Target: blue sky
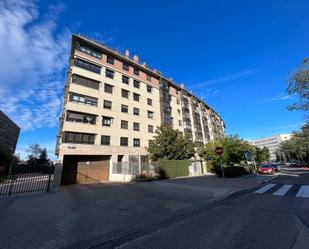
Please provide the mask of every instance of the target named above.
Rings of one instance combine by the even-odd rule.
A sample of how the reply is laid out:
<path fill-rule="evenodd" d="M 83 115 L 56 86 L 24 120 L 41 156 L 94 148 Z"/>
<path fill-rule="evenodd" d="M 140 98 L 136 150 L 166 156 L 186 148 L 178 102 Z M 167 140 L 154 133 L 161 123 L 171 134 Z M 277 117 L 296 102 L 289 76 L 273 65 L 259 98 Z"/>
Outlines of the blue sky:
<path fill-rule="evenodd" d="M 0 108 L 22 128 L 16 152 L 23 156 L 28 145 L 37 142 L 48 148 L 49 156 L 53 154 L 67 66 L 70 46 L 70 36 L 72 32 L 83 34 L 104 42 L 121 51 L 129 49 L 132 54 L 136 54 L 151 67 L 159 70 L 179 83 L 184 83 L 186 88 L 194 92 L 215 108 L 225 121 L 227 134 L 239 134 L 242 138 L 249 139 L 297 130 L 304 121 L 304 113 L 287 111 L 286 106 L 295 101 L 295 97 L 288 97 L 285 90 L 289 74 L 299 67 L 303 59 L 309 56 L 309 1 L 302 0 L 260 1 L 169 1 L 86 1 L 67 0 L 59 1 L 25 1 L 5 0 L 0 2 Z"/>

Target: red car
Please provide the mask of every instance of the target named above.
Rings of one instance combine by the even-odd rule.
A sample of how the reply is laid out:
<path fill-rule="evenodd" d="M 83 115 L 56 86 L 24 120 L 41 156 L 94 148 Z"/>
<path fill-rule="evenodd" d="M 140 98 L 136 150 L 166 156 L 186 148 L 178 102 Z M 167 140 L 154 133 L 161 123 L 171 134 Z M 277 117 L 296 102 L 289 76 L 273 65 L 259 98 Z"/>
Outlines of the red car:
<path fill-rule="evenodd" d="M 275 174 L 275 169 L 272 165 L 268 164 L 263 164 L 265 165 L 261 165 L 258 170 L 259 173 L 262 174 Z"/>

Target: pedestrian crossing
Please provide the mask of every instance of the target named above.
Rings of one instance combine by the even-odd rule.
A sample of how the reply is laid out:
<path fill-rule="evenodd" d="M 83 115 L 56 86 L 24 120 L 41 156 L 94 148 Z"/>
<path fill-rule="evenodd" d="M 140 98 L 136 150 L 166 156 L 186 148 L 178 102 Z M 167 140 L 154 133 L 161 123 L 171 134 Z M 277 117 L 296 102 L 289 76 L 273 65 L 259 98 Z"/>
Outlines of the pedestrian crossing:
<path fill-rule="evenodd" d="M 309 185 L 303 185 L 293 184 L 295 185 L 289 184 L 280 184 L 270 183 L 254 191 L 255 194 L 270 194 L 276 196 L 291 196 L 301 198 L 309 198 Z"/>

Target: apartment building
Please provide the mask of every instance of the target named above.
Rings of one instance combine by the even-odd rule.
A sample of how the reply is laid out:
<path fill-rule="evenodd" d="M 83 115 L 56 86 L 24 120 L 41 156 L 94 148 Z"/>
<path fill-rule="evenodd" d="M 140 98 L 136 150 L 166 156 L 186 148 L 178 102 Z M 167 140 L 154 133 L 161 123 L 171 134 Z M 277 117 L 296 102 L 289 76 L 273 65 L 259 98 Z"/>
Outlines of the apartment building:
<path fill-rule="evenodd" d="M 61 116 L 59 120 L 59 132 L 57 137 L 56 154 L 59 160 L 64 163 L 63 174 L 63 183 L 72 183 L 76 181 L 76 172 L 87 165 L 102 166 L 104 173 L 100 180 L 117 180 L 117 175 L 113 168 L 113 163 L 128 162 L 149 162 L 147 150 L 149 141 L 153 139 L 157 127 L 163 124 L 168 124 L 188 135 L 192 141 L 198 141 L 202 143 L 224 136 L 224 122 L 216 112 L 204 102 L 185 89 L 183 85 L 179 85 L 164 76 L 157 70 L 150 69 L 145 63 L 140 63 L 138 56 L 130 57 L 129 50 L 122 54 L 100 43 L 83 36 L 73 34 L 70 60 L 66 83 Z"/>
<path fill-rule="evenodd" d="M 0 110 L 0 145 L 8 147 L 12 154 L 15 152 L 16 146 L 18 139 L 20 131 L 20 128 L 5 114 Z"/>
<path fill-rule="evenodd" d="M 262 138 L 252 141 L 251 143 L 256 146 L 262 149 L 264 147 L 268 148 L 270 152 L 270 159 L 271 161 L 275 161 L 276 159 L 276 153 L 280 148 L 280 144 L 284 141 L 288 140 L 291 138 L 291 134 L 280 134 L 269 137 Z"/>

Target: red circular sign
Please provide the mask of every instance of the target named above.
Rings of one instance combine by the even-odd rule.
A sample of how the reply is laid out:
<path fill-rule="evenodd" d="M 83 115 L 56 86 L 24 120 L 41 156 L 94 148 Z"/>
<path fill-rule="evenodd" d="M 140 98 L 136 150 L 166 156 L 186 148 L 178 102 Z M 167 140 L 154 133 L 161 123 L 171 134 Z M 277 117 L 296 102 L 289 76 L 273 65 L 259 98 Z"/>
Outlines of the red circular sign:
<path fill-rule="evenodd" d="M 216 147 L 215 152 L 217 155 L 222 155 L 223 153 L 224 152 L 222 147 Z"/>

